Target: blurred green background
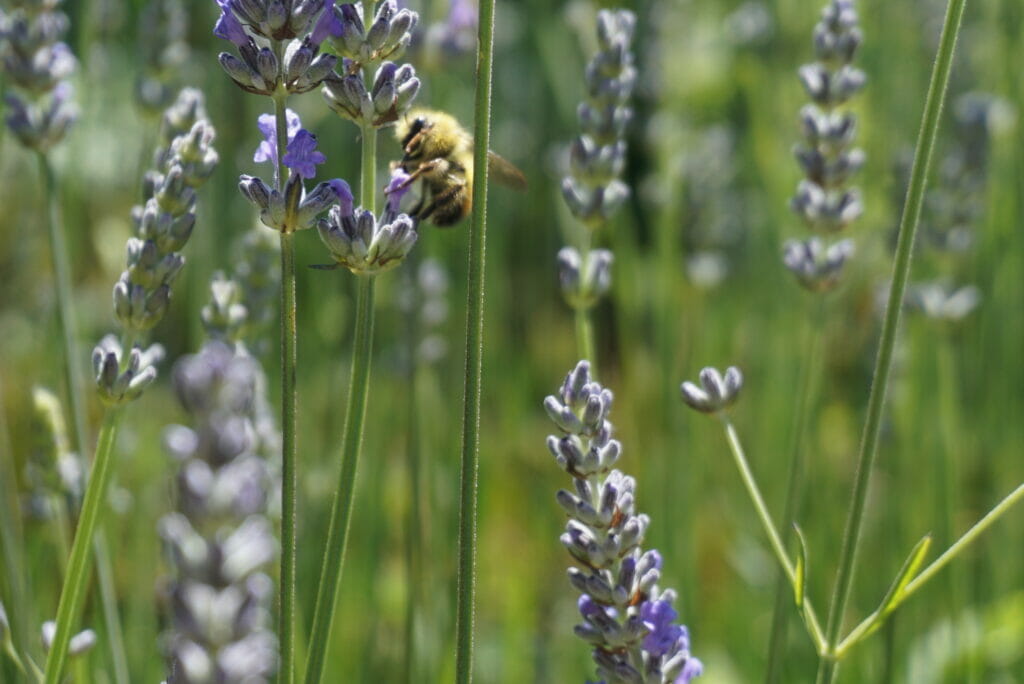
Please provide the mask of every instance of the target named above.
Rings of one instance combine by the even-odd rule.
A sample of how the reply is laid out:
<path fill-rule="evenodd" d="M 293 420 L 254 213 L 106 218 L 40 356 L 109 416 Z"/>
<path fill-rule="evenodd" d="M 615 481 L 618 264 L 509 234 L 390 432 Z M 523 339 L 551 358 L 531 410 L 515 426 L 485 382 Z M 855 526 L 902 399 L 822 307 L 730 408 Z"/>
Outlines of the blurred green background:
<path fill-rule="evenodd" d="M 653 518 L 646 544 L 665 555 L 662 586 L 674 586 L 707 682 L 759 682 L 765 661 L 777 569 L 715 422 L 683 408 L 677 386 L 707 365 L 742 367 L 747 383 L 733 416 L 771 510 L 781 518 L 799 372 L 815 302 L 780 265 L 781 243 L 806 232 L 786 206 L 801 175 L 790 151 L 798 138 L 797 113 L 806 99 L 794 70 L 812 58 L 810 36 L 821 2 L 654 1 L 629 4 L 638 14 L 635 50 L 639 75 L 626 176 L 634 194 L 597 241 L 615 251 L 613 293 L 595 311 L 601 381 L 616 393 L 611 419 L 625 450 L 619 467 L 638 480 L 638 507 Z M 577 598 L 564 576 L 569 557 L 557 540 L 565 522 L 553 493 L 570 484 L 543 445 L 552 428 L 540 405 L 577 361 L 572 314 L 558 294 L 554 255 L 576 228 L 559 195 L 566 146 L 576 133 L 575 106 L 583 94 L 582 69 L 594 48 L 594 3 L 521 0 L 498 3 L 492 147 L 524 170 L 531 186 L 525 199 L 496 186 L 490 200 L 480 493 L 476 677 L 477 682 L 580 682 L 593 673 L 587 646 L 573 635 Z M 850 623 L 872 611 L 914 542 L 935 532 L 934 556 L 1024 478 L 1024 129 L 1016 120 L 1024 88 L 1024 5 L 1015 0 L 969 2 L 949 100 L 975 90 L 1000 98 L 970 249 L 954 257 L 920 249 L 911 277 L 977 285 L 982 305 L 957 325 L 906 316 L 870 498 Z M 453 670 L 454 603 L 467 231 L 465 224 L 452 230 L 424 229 L 415 251 L 440 262 L 448 274 L 448 317 L 438 331 L 448 350 L 439 361 L 408 370 L 409 327 L 396 299 L 409 274 L 395 271 L 379 279 L 375 361 L 355 512 L 329 667 L 330 682 L 400 682 L 410 650 L 403 635 L 407 600 L 418 594 L 413 681 L 447 681 Z M 810 594 L 824 614 L 836 565 L 879 330 L 878 296 L 889 276 L 901 185 L 896 161 L 914 142 L 944 6 L 935 0 L 858 1 L 865 41 L 858 62 L 869 82 L 855 102 L 867 164 L 858 177 L 867 212 L 852 228 L 858 251 L 841 288 L 825 298 L 825 364 L 807 431 L 808 486 L 798 518 L 810 548 Z M 114 324 L 109 300 L 158 123 L 139 108 L 134 93 L 141 63 L 138 0 L 94 0 L 66 4 L 81 68 L 75 82 L 83 117 L 55 154 L 71 251 L 82 359 Z M 843 682 L 882 682 L 888 651 L 892 682 L 1024 682 L 1024 511 L 1013 511 L 854 654 L 841 672 Z M 0 143 L 0 375 L 5 458 L 20 478 L 4 482 L 3 497 L 22 487 L 33 384 L 61 388 L 61 350 L 35 161 L 5 132 Z M 204 338 L 198 314 L 214 270 L 231 268 L 238 239 L 256 220 L 236 188 L 238 173 L 269 173 L 250 161 L 258 139 L 255 119 L 270 103 L 234 88 L 216 64 L 215 2 L 187 2 L 189 55 L 171 80 L 204 89 L 222 163 L 199 197 L 199 219 L 169 315 L 153 333 L 173 358 L 196 350 Z M 347 272 L 299 269 L 300 625 L 309 625 L 336 471 L 348 377 L 354 280 Z M 171 504 L 171 464 L 161 448 L 161 431 L 184 417 L 168 388 L 168 361 L 156 388 L 128 410 L 118 444 L 116 507 L 107 520 L 133 681 L 158 681 L 163 676 L 155 595 L 166 571 L 154 525 Z M 425 41 L 406 55 L 424 82 L 417 102 L 471 121 L 474 57 L 437 51 Z M 358 135 L 313 93 L 291 101 L 329 158 L 320 175 L 357 179 Z M 54 542 L 43 521 L 25 520 L 30 602 L 39 622 L 56 612 L 59 572 Z M 816 662 L 809 640 L 794 619 L 789 628 L 784 681 L 811 682 Z M 410 530 L 409 449 L 422 467 L 424 510 Z M 299 267 L 326 261 L 319 239 L 311 232 L 297 237 Z M 420 35 L 447 15 L 446 1 L 409 1 L 421 14 Z M 410 584 L 404 553 L 409 534 L 423 535 L 424 563 Z M 957 141 L 952 106 L 940 131 L 937 166 Z M 107 682 L 103 647 L 89 654 L 95 682 Z M 955 464 L 954 498 L 943 495 L 942 463 Z M 397 143 L 381 137 L 381 164 L 400 155 Z M 93 600 L 85 621 L 103 633 Z M 276 350 L 267 369 L 276 393 Z M 94 431 L 100 406 L 91 399 Z"/>

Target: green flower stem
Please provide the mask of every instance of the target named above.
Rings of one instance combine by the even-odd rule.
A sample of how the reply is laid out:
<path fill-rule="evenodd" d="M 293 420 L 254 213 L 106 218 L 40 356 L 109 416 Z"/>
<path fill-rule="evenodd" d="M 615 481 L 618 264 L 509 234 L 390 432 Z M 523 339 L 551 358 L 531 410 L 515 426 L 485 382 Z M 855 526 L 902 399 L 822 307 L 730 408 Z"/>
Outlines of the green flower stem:
<path fill-rule="evenodd" d="M 281 537 L 282 551 L 279 594 L 280 681 L 284 684 L 294 681 L 295 665 L 296 539 L 297 532 L 296 513 L 297 500 L 296 443 L 296 412 L 297 326 L 294 235 L 289 229 L 280 232 L 281 274 L 281 370 L 282 482 L 282 518 Z M 276 187 L 283 192 L 286 170 L 283 160 L 287 143 L 286 92 L 273 97 L 275 112 L 277 159 Z M 279 44 L 275 41 L 275 49 L 280 50 Z"/>
<path fill-rule="evenodd" d="M 943 28 L 926 98 L 921 128 L 918 137 L 910 183 L 901 219 L 894 263 L 892 281 L 874 372 L 852 496 L 827 624 L 826 633 L 829 649 L 821 654 L 817 680 L 819 684 L 830 684 L 835 678 L 838 662 L 831 652 L 837 644 L 853 582 L 856 556 L 872 467 L 877 448 L 887 387 L 893 358 L 898 327 L 913 255 L 913 245 L 923 203 L 928 174 L 953 60 L 954 51 L 966 0 L 949 0 Z"/>
<path fill-rule="evenodd" d="M 374 319 L 374 292 L 375 276 L 357 276 L 357 303 L 352 362 L 342 450 L 342 461 L 337 488 L 332 506 L 331 518 L 317 593 L 305 678 L 306 684 L 317 684 L 322 681 L 336 605 L 336 597 L 341 584 L 348 535 L 353 505 L 357 468 L 362 439 L 371 368 Z M 377 130 L 367 125 L 362 132 L 362 153 L 360 187 L 360 206 L 375 213 L 376 156 Z"/>
<path fill-rule="evenodd" d="M 577 345 L 580 359 L 584 359 L 589 361 L 591 365 L 591 372 L 596 378 L 596 357 L 594 348 L 595 346 L 593 328 L 590 318 L 591 307 L 577 306 L 575 309 L 575 318 Z"/>
<path fill-rule="evenodd" d="M 357 303 L 354 346 L 342 454 L 342 462 L 337 489 L 332 507 L 331 519 L 316 601 L 305 681 L 309 684 L 317 684 L 322 681 L 334 618 L 337 592 L 340 588 L 355 488 L 356 474 L 365 416 L 372 356 L 374 276 L 358 276 Z"/>
<path fill-rule="evenodd" d="M 741 477 L 764 528 L 776 557 L 792 587 L 796 584 L 796 571 L 787 554 L 782 539 L 775 526 L 745 456 L 744 450 L 734 427 L 726 415 L 723 413 L 719 416 L 724 426 L 728 443 Z M 815 612 L 809 599 L 805 599 L 805 622 L 810 636 L 819 652 L 825 647 L 826 643 Z"/>
<path fill-rule="evenodd" d="M 900 604 L 920 589 L 931 579 L 963 551 L 1016 504 L 1024 498 L 1024 484 L 1021 484 L 975 524 L 940 556 L 912 579 L 898 596 Z M 871 631 L 872 623 L 878 618 L 878 610 L 867 617 L 837 645 L 834 652 L 836 660 L 842 659 L 852 647 L 868 635 Z"/>
<path fill-rule="evenodd" d="M 38 152 L 37 157 L 43 179 L 43 190 L 47 205 L 46 218 L 56 290 L 59 326 L 63 345 L 63 371 L 72 419 L 74 442 L 72 446 L 80 454 L 84 454 L 89 440 L 79 351 L 77 347 L 77 328 L 73 311 L 71 278 L 67 246 L 61 218 L 57 182 L 46 153 Z M 113 667 L 114 681 L 118 684 L 128 684 L 124 643 L 117 607 L 116 593 L 113 583 L 100 583 L 101 612 L 108 631 L 108 640 Z M 106 546 L 98 543 L 94 551 L 98 567 L 110 568 L 110 557 L 100 557 L 108 552 Z M 67 535 L 71 527 L 64 527 L 61 533 Z M 100 529 L 97 540 L 103 537 Z"/>
<path fill-rule="evenodd" d="M 120 408 L 113 407 L 106 410 L 99 435 L 94 463 L 92 467 L 76 532 L 58 607 L 54 640 L 46 660 L 45 677 L 46 684 L 57 684 L 61 679 L 61 674 L 66 661 L 69 642 L 81 613 L 86 595 L 85 590 L 89 573 L 88 559 L 101 511 L 106 504 L 106 494 L 112 474 L 111 460 L 118 422 L 121 414 Z"/>
<path fill-rule="evenodd" d="M 474 165 L 473 208 L 469 240 L 466 334 L 466 350 L 460 490 L 456 625 L 456 684 L 468 684 L 472 680 L 475 580 L 478 469 L 479 463 L 481 385 L 483 350 L 488 169 L 495 0 L 480 0 L 479 10 L 474 119 Z"/>
<path fill-rule="evenodd" d="M 804 455 L 804 445 L 812 403 L 811 398 L 814 391 L 814 381 L 821 371 L 822 348 L 824 343 L 824 300 L 822 295 L 814 295 L 814 312 L 807 323 L 806 352 L 803 357 L 798 394 L 796 399 L 789 470 L 783 518 L 782 539 L 784 548 L 788 545 L 803 489 Z M 784 644 L 786 635 L 790 606 L 793 600 L 791 583 L 781 573 L 777 580 L 765 680 L 766 684 L 773 684 L 779 681 L 785 648 Z"/>

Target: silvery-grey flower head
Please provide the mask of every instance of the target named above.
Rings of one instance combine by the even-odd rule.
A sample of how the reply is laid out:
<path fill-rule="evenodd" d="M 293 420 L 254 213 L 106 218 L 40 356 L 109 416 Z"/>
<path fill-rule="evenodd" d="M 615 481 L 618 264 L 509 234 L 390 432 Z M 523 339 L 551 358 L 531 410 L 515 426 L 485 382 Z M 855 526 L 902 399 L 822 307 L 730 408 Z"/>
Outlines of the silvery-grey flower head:
<path fill-rule="evenodd" d="M 584 259 L 578 250 L 571 247 L 563 247 L 557 255 L 559 280 L 563 296 L 571 307 L 585 309 L 594 305 L 611 287 L 611 267 L 613 260 L 612 252 L 605 249 L 590 250 Z"/>
<path fill-rule="evenodd" d="M 358 275 L 374 275 L 392 269 L 400 263 L 412 249 L 418 237 L 414 220 L 405 214 L 397 214 L 386 208 L 379 219 L 370 212 L 361 208 L 335 206 L 330 211 L 327 218 L 319 220 L 318 231 L 322 241 L 338 266 L 343 266 Z"/>
<path fill-rule="evenodd" d="M 845 239 L 829 246 L 817 236 L 804 240 L 790 240 L 784 245 L 783 263 L 796 277 L 802 286 L 814 292 L 823 292 L 834 288 L 840 280 L 844 266 L 854 253 L 854 244 L 852 240 Z"/>
<path fill-rule="evenodd" d="M 363 2 L 345 3 L 335 10 L 340 22 L 340 30 L 332 39 L 332 43 L 339 54 L 357 63 L 359 68 L 376 64 L 385 60 L 394 60 L 400 57 L 411 41 L 411 32 L 418 21 L 418 14 L 406 8 L 399 8 L 398 0 L 385 0 L 378 5 L 368 26 L 366 20 L 368 16 L 367 9 L 372 8 L 373 2 L 366 6 Z"/>
<path fill-rule="evenodd" d="M 572 214 L 591 228 L 604 224 L 629 195 L 629 188 L 619 178 L 625 165 L 626 145 L 623 139 L 625 127 L 633 116 L 628 104 L 637 76 L 630 47 L 636 22 L 635 15 L 627 10 L 603 10 L 598 13 L 596 30 L 599 49 L 587 65 L 584 76 L 587 96 L 577 110 L 582 133 L 571 146 L 569 152 L 569 174 L 561 181 L 563 197 Z"/>
<path fill-rule="evenodd" d="M 164 358 L 164 349 L 160 344 L 154 344 L 144 350 L 137 346 L 132 347 L 126 359 L 120 341 L 113 335 L 106 335 L 93 351 L 92 362 L 99 397 L 107 405 L 116 406 L 132 400 L 139 396 L 145 388 L 157 378 L 156 364 Z"/>
<path fill-rule="evenodd" d="M 396 122 L 410 107 L 420 87 L 420 82 L 413 67 L 407 63 L 400 66 L 386 60 L 377 69 L 371 90 L 367 91 L 361 72 L 350 70 L 355 64 L 347 64 L 343 77 L 336 75 L 325 80 L 322 92 L 330 108 L 342 117 L 350 119 L 358 125 L 380 127 Z"/>
<path fill-rule="evenodd" d="M 925 314 L 928 318 L 953 322 L 962 320 L 981 304 L 981 294 L 979 289 L 971 284 L 957 288 L 945 282 L 931 282 L 913 285 L 909 295 L 910 302 L 913 307 Z"/>
<path fill-rule="evenodd" d="M 718 413 L 732 405 L 737 399 L 743 383 L 742 375 L 738 368 L 729 366 L 724 376 L 716 369 L 712 367 L 706 367 L 699 373 L 699 380 L 700 386 L 688 381 L 682 383 L 681 388 L 682 400 L 689 406 L 698 411 L 706 413 Z"/>
<path fill-rule="evenodd" d="M 20 95 L 10 91 L 4 96 L 9 110 L 6 120 L 9 127 L 21 143 L 28 148 L 44 152 L 61 140 L 77 116 L 77 108 L 71 103 L 72 89 L 68 80 L 77 68 L 77 62 L 69 47 L 61 41 L 69 26 L 68 18 L 57 9 L 59 2 L 41 3 L 16 3 L 0 11 L 0 64 L 8 82 L 20 90 Z"/>
<path fill-rule="evenodd" d="M 333 35 L 338 35 L 342 28 L 335 11 L 334 0 L 312 0 L 292 3 L 279 0 L 216 0 L 222 12 L 214 29 L 214 35 L 235 44 L 240 58 L 226 51 L 219 54 L 219 62 L 231 79 L 241 88 L 249 93 L 272 96 L 280 89 L 288 93 L 297 94 L 315 89 L 334 68 L 337 58 L 333 55 L 320 53 L 320 44 Z M 284 41 L 284 51 L 280 60 L 272 45 L 276 41 Z"/>

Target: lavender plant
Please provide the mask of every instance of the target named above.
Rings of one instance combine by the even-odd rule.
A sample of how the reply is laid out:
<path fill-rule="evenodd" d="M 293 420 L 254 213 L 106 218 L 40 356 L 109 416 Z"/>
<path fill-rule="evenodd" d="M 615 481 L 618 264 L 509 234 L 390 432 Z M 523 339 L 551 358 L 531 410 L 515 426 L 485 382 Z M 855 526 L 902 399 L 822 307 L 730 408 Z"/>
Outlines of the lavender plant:
<path fill-rule="evenodd" d="M 825 293 L 834 289 L 840 282 L 845 266 L 854 254 L 854 242 L 849 238 L 829 243 L 827 238 L 846 229 L 863 214 L 863 204 L 859 190 L 851 185 L 851 179 L 865 163 L 865 153 L 854 145 L 858 122 L 849 107 L 850 100 L 865 86 L 866 75 L 852 64 L 863 39 L 854 0 L 829 0 L 812 34 L 816 60 L 799 68 L 799 78 L 812 102 L 804 106 L 800 113 L 802 141 L 793 151 L 804 175 L 789 205 L 814 234 L 809 238 L 788 240 L 783 247 L 783 263 L 802 287 L 815 295 L 807 322 L 806 343 L 794 412 L 787 486 L 783 515 L 783 542 L 788 543 L 803 490 L 804 450 L 805 433 L 811 417 L 816 381 L 821 372 L 825 330 Z M 780 574 L 777 583 L 765 681 L 769 684 L 779 681 L 786 632 L 790 591 L 785 578 Z"/>
<path fill-rule="evenodd" d="M 577 564 L 568 570 L 569 581 L 581 594 L 578 604 L 583 622 L 575 627 L 576 634 L 594 648 L 592 655 L 602 682 L 618 682 L 686 684 L 703 671 L 700 661 L 691 655 L 687 627 L 677 624 L 678 612 L 673 608 L 676 592 L 658 588 L 662 561 L 658 551 L 641 549 L 650 520 L 647 515 L 635 512 L 635 480 L 612 467 L 621 455 L 621 444 L 612 437 L 613 426 L 608 420 L 613 394 L 591 378 L 589 363 L 581 360 L 565 379 L 557 396 L 548 396 L 543 405 L 560 432 L 547 438 L 547 445 L 560 467 L 573 478 L 574 491 L 560 490 L 556 499 L 570 519 L 560 540 Z"/>
<path fill-rule="evenodd" d="M 339 26 L 331 42 L 342 59 L 340 73 L 332 73 L 324 80 L 323 95 L 330 109 L 359 128 L 361 139 L 361 165 L 358 208 L 353 206 L 352 198 L 334 207 L 318 225 L 319 235 L 335 263 L 327 268 L 344 267 L 357 277 L 356 311 L 351 371 L 338 483 L 332 504 L 331 520 L 319 578 L 305 681 L 313 684 L 323 679 L 327 649 L 334 620 L 335 600 L 342 577 L 369 386 L 372 354 L 375 276 L 400 264 L 419 237 L 413 219 L 400 212 L 404 176 L 399 170 L 385 189 L 388 199 L 382 213 L 376 210 L 377 131 L 397 121 L 410 106 L 421 85 L 411 64 L 395 64 L 409 44 L 419 15 L 398 5 L 395 0 L 386 0 L 378 4 L 346 3 L 335 10 Z"/>
<path fill-rule="evenodd" d="M 569 210 L 583 225 L 577 245 L 564 247 L 558 253 L 559 280 L 564 299 L 575 312 L 578 345 L 582 357 L 596 364 L 593 334 L 589 312 L 610 287 L 613 256 L 609 249 L 592 249 L 595 233 L 604 225 L 629 195 L 629 187 L 619 179 L 624 169 L 626 153 L 625 130 L 634 115 L 628 104 L 637 75 L 630 48 L 636 21 L 635 15 L 627 10 L 602 10 L 597 16 L 597 36 L 600 49 L 588 63 L 584 75 L 587 97 L 578 107 L 577 114 L 582 132 L 570 148 L 570 173 L 562 180 L 562 193 Z"/>
<path fill-rule="evenodd" d="M 332 203 L 348 185 L 316 186 L 304 208 L 300 206 L 304 193 L 301 179 L 313 177 L 315 165 L 324 161 L 323 155 L 316 151 L 315 138 L 302 128 L 296 117 L 290 121 L 286 105 L 289 96 L 317 89 L 336 64 L 336 56 L 320 52 L 321 43 L 333 35 L 341 35 L 342 28 L 332 0 L 281 3 L 274 0 L 217 0 L 221 12 L 213 34 L 234 44 L 239 56 L 222 51 L 218 62 L 235 84 L 248 93 L 271 97 L 275 114 L 262 116 L 259 124 L 265 140 L 256 154 L 256 161 L 270 161 L 274 166 L 273 188 L 259 179 L 242 176 L 240 186 L 244 195 L 261 210 L 261 221 L 280 232 L 281 258 L 281 324 L 282 534 L 280 606 L 281 670 L 287 683 L 294 678 L 294 638 L 296 567 L 296 417 L 297 317 L 295 291 L 295 261 L 294 232 L 308 227 L 317 214 Z"/>
<path fill-rule="evenodd" d="M 209 178 L 219 160 L 212 143 L 215 133 L 204 112 L 201 92 L 186 88 L 165 117 L 165 130 L 191 121 L 186 132 L 173 137 L 167 147 L 157 149 L 155 167 L 145 174 L 143 185 L 144 203 L 132 209 L 135 236 L 128 239 L 126 267 L 113 289 L 114 313 L 122 328 L 121 336 L 106 335 L 92 352 L 97 395 L 106 408 L 58 609 L 56 631 L 46 665 L 46 683 L 54 684 L 60 679 L 71 634 L 83 608 L 88 571 L 87 552 L 92 543 L 112 475 L 111 456 L 122 407 L 139 396 L 157 377 L 156 365 L 165 355 L 159 343 L 144 349 L 141 345 L 149 332 L 164 315 L 170 302 L 171 288 L 186 260 L 180 252 L 194 230 L 196 190 Z"/>
<path fill-rule="evenodd" d="M 166 451 L 179 463 L 175 496 L 176 510 L 161 518 L 159 530 L 175 573 L 166 590 L 171 625 L 164 639 L 168 662 L 168 683 L 269 682 L 277 664 L 277 644 L 272 630 L 269 606 L 274 586 L 264 570 L 277 554 L 277 544 L 266 508 L 273 497 L 270 472 L 260 450 L 260 435 L 252 419 L 261 375 L 254 358 L 237 354 L 223 342 L 208 342 L 197 355 L 183 358 L 175 365 L 174 384 L 179 400 L 193 420 L 193 427 L 173 426 L 165 434 Z"/>

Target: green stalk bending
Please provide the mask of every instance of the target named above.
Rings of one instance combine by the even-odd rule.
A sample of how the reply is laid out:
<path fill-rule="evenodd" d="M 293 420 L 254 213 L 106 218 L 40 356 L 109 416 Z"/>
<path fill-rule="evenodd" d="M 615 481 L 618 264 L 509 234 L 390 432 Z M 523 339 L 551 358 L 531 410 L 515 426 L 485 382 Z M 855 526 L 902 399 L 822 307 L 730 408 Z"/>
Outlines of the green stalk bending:
<path fill-rule="evenodd" d="M 804 456 L 804 443 L 810 416 L 814 379 L 820 372 L 822 349 L 824 341 L 824 303 L 821 294 L 815 297 L 814 314 L 808 322 L 806 352 L 803 358 L 799 388 L 795 408 L 789 469 L 783 518 L 782 537 L 784 548 L 788 546 L 803 488 Z M 779 681 L 785 648 L 785 642 L 790 606 L 793 599 L 792 589 L 786 577 L 780 573 L 777 580 L 765 680 L 766 684 L 774 684 Z"/>
<path fill-rule="evenodd" d="M 467 298 L 466 345 L 462 450 L 460 473 L 460 499 L 456 626 L 456 684 L 468 684 L 472 679 L 477 512 L 477 490 L 479 455 L 482 360 L 483 352 L 487 198 L 493 46 L 495 0 L 479 0 L 478 42 L 474 120 L 474 164 L 473 211 L 470 229 Z"/>
<path fill-rule="evenodd" d="M 43 191 L 47 207 L 46 218 L 55 283 L 60 332 L 63 345 L 63 366 L 64 378 L 72 420 L 74 441 L 72 448 L 84 456 L 89 441 L 81 370 L 77 345 L 77 328 L 73 312 L 71 279 L 67 246 L 61 218 L 57 184 L 53 170 L 45 153 L 38 152 L 37 157 L 43 179 Z M 126 657 L 117 606 L 115 588 L 113 582 L 100 582 L 101 611 L 108 633 L 108 641 L 113 668 L 114 680 L 117 684 L 128 684 Z M 97 567 L 108 571 L 111 565 L 102 529 L 97 531 L 95 552 Z M 66 527 L 61 533 L 68 534 L 71 527 Z"/>
<path fill-rule="evenodd" d="M 297 323 L 295 278 L 295 256 L 293 227 L 289 226 L 280 232 L 281 260 L 281 371 L 282 485 L 282 525 L 281 534 L 282 552 L 279 593 L 280 681 L 284 684 L 294 682 L 295 659 L 296 533 L 297 480 L 296 463 L 296 411 Z M 285 166 L 283 160 L 287 143 L 286 94 L 273 97 L 275 109 L 277 160 L 277 189 L 283 192 L 285 181 Z"/>
<path fill-rule="evenodd" d="M 111 460 L 118 422 L 121 412 L 118 407 L 107 408 L 99 435 L 95 458 L 90 474 L 58 607 L 54 639 L 46 661 L 45 684 L 57 684 L 61 679 L 61 674 L 66 661 L 69 642 L 84 605 L 87 581 L 89 575 L 88 556 L 94 537 L 100 513 L 106 501 L 106 493 L 112 475 Z"/>
<path fill-rule="evenodd" d="M 352 362 L 342 450 L 342 461 L 337 488 L 332 506 L 331 518 L 317 593 L 305 678 L 306 684 L 317 684 L 322 681 L 336 604 L 336 597 L 341 584 L 345 554 L 353 504 L 358 460 L 362 441 L 372 359 L 372 349 L 375 275 L 359 275 L 357 279 L 357 303 Z M 367 125 L 362 132 L 362 158 L 360 188 L 360 203 L 363 208 L 375 214 L 376 150 L 377 130 Z"/>
<path fill-rule="evenodd" d="M 921 588 L 1017 503 L 1024 499 L 1024 484 L 1021 484 L 975 524 L 940 556 L 912 579 L 903 589 L 896 598 L 900 604 Z M 851 647 L 870 634 L 879 615 L 877 610 L 867 617 L 838 644 L 834 651 L 836 660 L 842 659 Z"/>
<path fill-rule="evenodd" d="M 782 539 L 775 526 L 745 456 L 743 448 L 735 429 L 727 417 L 723 413 L 720 417 L 724 426 L 728 443 L 741 477 L 764 528 L 777 559 L 791 587 L 795 587 L 797 582 L 796 570 L 787 555 Z M 809 635 L 820 653 L 825 646 L 824 636 L 812 605 L 809 599 L 804 599 L 804 619 Z"/>
<path fill-rule="evenodd" d="M 897 331 L 913 255 L 913 244 L 920 216 L 935 140 L 937 135 L 956 44 L 966 0 L 949 0 L 937 54 L 928 89 L 909 187 L 900 224 L 891 286 L 872 383 L 858 461 L 854 487 L 826 630 L 828 649 L 820 657 L 817 684 L 830 684 L 835 678 L 838 661 L 835 651 L 853 581 L 856 556 L 872 467 L 877 448 L 885 397 L 895 346 Z"/>

